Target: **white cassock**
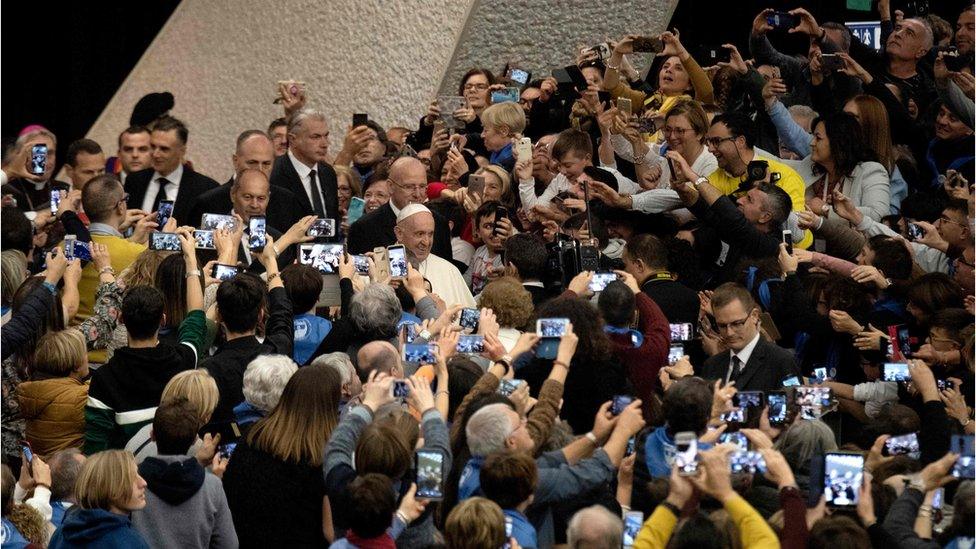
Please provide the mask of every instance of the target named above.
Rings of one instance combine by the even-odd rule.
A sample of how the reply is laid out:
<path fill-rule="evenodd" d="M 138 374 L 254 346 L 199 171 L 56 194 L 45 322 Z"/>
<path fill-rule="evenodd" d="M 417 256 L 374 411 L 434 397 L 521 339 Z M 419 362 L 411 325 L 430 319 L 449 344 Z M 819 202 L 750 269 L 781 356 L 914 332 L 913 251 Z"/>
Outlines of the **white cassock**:
<path fill-rule="evenodd" d="M 459 304 L 466 308 L 476 308 L 476 302 L 459 270 L 450 262 L 433 254 L 429 254 L 427 258 L 419 264 L 418 269 L 431 284 L 432 293 L 437 294 L 445 303 L 449 307 L 454 304 Z"/>

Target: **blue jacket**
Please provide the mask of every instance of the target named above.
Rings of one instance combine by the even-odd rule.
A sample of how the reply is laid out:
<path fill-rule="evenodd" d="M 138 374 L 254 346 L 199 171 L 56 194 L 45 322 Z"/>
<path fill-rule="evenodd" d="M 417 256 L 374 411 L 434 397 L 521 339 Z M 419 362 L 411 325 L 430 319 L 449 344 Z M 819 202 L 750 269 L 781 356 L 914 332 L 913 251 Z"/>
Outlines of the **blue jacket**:
<path fill-rule="evenodd" d="M 82 509 L 74 506 L 66 515 L 62 524 L 54 533 L 49 544 L 49 549 L 68 548 L 87 548 L 94 547 L 103 548 L 150 549 L 148 545 L 140 534 L 133 528 L 129 517 L 117 514 L 101 509 Z"/>
<path fill-rule="evenodd" d="M 529 521 L 527 517 L 517 510 L 511 509 L 507 509 L 503 511 L 506 517 L 511 518 L 512 522 L 512 535 L 523 549 L 534 549 L 538 546 L 536 530 Z"/>
<path fill-rule="evenodd" d="M 647 437 L 645 444 L 645 452 L 647 468 L 652 477 L 668 477 L 670 476 L 676 450 L 673 438 L 667 432 L 667 425 L 658 428 L 651 432 Z M 698 446 L 699 450 L 706 450 L 711 448 L 711 444 L 698 442 Z"/>
<path fill-rule="evenodd" d="M 308 313 L 294 316 L 294 337 L 293 358 L 298 365 L 305 364 L 323 340 L 331 330 L 332 324 L 330 320 Z"/>
<path fill-rule="evenodd" d="M 30 544 L 7 517 L 2 517 L 2 532 L 0 532 L 0 540 L 2 549 L 20 549 Z"/>
<path fill-rule="evenodd" d="M 234 418 L 236 422 L 239 426 L 252 424 L 265 417 L 266 414 L 262 411 L 256 408 L 245 400 L 233 408 Z"/>
<path fill-rule="evenodd" d="M 61 527 L 68 510 L 72 508 L 72 504 L 66 504 L 61 501 L 52 501 L 50 502 L 52 509 L 52 515 L 51 524 L 56 528 Z"/>

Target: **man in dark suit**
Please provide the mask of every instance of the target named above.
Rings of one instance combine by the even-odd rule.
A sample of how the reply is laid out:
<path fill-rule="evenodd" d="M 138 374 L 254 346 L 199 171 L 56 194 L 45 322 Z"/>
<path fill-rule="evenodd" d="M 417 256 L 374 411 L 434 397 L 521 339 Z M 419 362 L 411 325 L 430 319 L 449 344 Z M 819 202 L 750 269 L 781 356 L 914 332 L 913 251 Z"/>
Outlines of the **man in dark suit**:
<path fill-rule="evenodd" d="M 390 168 L 389 177 L 391 192 L 390 202 L 363 216 L 350 227 L 347 243 L 347 252 L 354 254 L 361 254 L 372 251 L 375 247 L 384 247 L 394 244 L 397 240 L 394 229 L 397 223 L 397 214 L 403 208 L 412 203 L 423 204 L 426 200 L 427 185 L 426 168 L 417 158 L 403 157 L 396 160 Z M 432 253 L 446 260 L 453 260 L 450 228 L 446 219 L 432 211 L 435 222 L 435 232 Z"/>
<path fill-rule="evenodd" d="M 766 391 L 780 389 L 783 378 L 790 375 L 799 375 L 792 353 L 763 339 L 759 330 L 759 309 L 752 296 L 743 286 L 733 283 L 727 283 L 717 287 L 711 298 L 711 306 L 719 333 L 729 350 L 718 354 L 706 360 L 702 368 L 701 377 L 708 379 L 720 379 L 725 383 L 734 381 L 738 391 Z"/>
<path fill-rule="evenodd" d="M 700 302 L 696 292 L 678 281 L 673 273 L 668 271 L 667 248 L 659 238 L 649 234 L 640 234 L 632 237 L 627 243 L 622 257 L 625 270 L 636 278 L 643 292 L 653 299 L 668 319 L 669 323 L 692 323 L 693 329 L 697 327 Z"/>
<path fill-rule="evenodd" d="M 227 214 L 232 208 L 231 189 L 237 176 L 246 169 L 257 169 L 269 176 L 275 159 L 273 144 L 269 137 L 261 130 L 246 130 L 238 136 L 235 154 L 231 157 L 236 173 L 226 184 L 200 195 L 186 223 L 199 228 L 203 214 L 208 213 Z M 286 231 L 302 217 L 295 207 L 297 197 L 290 191 L 282 187 L 271 185 L 266 212 L 268 226 L 282 232 Z"/>
<path fill-rule="evenodd" d="M 512 276 L 520 280 L 525 290 L 529 292 L 532 298 L 533 307 L 536 308 L 554 296 L 552 292 L 546 288 L 542 281 L 547 263 L 548 253 L 544 242 L 538 237 L 529 233 L 519 233 L 506 240 L 504 251 L 506 275 Z"/>
<path fill-rule="evenodd" d="M 150 140 L 152 151 L 151 168 L 127 175 L 124 187 L 129 196 L 128 203 L 130 207 L 143 209 L 148 212 L 157 212 L 160 200 L 174 200 L 173 217 L 181 224 L 186 224 L 197 199 L 202 194 L 219 186 L 217 182 L 206 176 L 198 173 L 183 164 L 188 136 L 188 130 L 182 122 L 172 116 L 164 116 L 155 123 Z"/>
<path fill-rule="evenodd" d="M 329 132 L 325 116 L 321 112 L 305 108 L 294 113 L 289 120 L 288 127 L 289 152 L 276 158 L 270 176 L 271 184 L 289 190 L 295 195 L 296 199 L 292 206 L 301 216 L 314 215 L 318 217 L 335 219 L 337 226 L 341 220 L 339 209 L 337 176 L 334 169 L 326 163 L 329 144 Z"/>

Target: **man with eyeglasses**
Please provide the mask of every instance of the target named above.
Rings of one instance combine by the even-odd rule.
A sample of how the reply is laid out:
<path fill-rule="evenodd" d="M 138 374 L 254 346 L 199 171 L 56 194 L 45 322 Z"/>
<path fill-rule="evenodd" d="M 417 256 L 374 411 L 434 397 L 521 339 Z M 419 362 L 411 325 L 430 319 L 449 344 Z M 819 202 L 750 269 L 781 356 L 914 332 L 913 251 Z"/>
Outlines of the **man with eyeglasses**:
<path fill-rule="evenodd" d="M 394 231 L 400 211 L 410 204 L 422 204 L 427 201 L 427 169 L 420 160 L 410 157 L 403 157 L 396 160 L 391 166 L 388 179 L 390 184 L 391 197 L 389 201 L 375 210 L 363 216 L 350 227 L 347 242 L 347 252 L 353 254 L 362 254 L 373 251 L 375 247 L 384 247 L 396 243 L 397 239 Z M 449 260 L 453 259 L 450 228 L 446 220 L 441 216 L 432 212 L 435 224 L 432 253 L 441 258 Z"/>
<path fill-rule="evenodd" d="M 789 375 L 800 375 L 792 353 L 764 339 L 760 333 L 759 320 L 760 310 L 749 291 L 737 283 L 726 283 L 715 289 L 711 297 L 711 307 L 716 327 L 722 343 L 729 349 L 706 360 L 701 370 L 701 376 L 707 379 L 721 379 L 724 385 L 733 382 L 738 391 L 767 391 L 780 389 L 782 380 Z"/>

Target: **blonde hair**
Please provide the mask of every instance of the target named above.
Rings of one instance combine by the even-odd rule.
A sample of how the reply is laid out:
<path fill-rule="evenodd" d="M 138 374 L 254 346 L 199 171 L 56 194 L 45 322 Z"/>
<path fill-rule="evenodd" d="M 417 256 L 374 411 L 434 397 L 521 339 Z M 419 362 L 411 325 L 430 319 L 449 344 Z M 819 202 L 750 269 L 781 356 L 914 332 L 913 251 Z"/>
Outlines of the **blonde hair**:
<path fill-rule="evenodd" d="M 483 126 L 497 128 L 504 126 L 508 128 L 510 134 L 520 134 L 525 130 L 526 124 L 526 119 L 524 111 L 518 103 L 512 102 L 492 104 L 484 110 L 480 116 Z"/>
<path fill-rule="evenodd" d="M 362 197 L 362 186 L 359 177 L 354 176 L 350 170 L 346 169 L 341 171 L 337 170 L 337 178 L 341 179 L 345 179 L 350 188 L 351 196 L 354 197 Z"/>
<path fill-rule="evenodd" d="M 157 269 L 161 262 L 168 256 L 180 252 L 150 250 L 148 249 L 140 253 L 133 262 L 120 273 L 118 281 L 121 286 L 126 289 L 138 286 L 155 286 L 154 282 Z"/>
<path fill-rule="evenodd" d="M 2 290 L 0 290 L 0 294 L 5 305 L 9 305 L 12 301 L 14 294 L 21 285 L 26 280 L 28 273 L 26 256 L 21 250 L 4 250 L 0 255 L 0 261 L 2 261 Z"/>
<path fill-rule="evenodd" d="M 511 181 L 511 176 L 505 169 L 498 165 L 493 164 L 489 164 L 478 169 L 475 173 L 480 175 L 491 174 L 499 180 L 501 188 L 499 202 L 506 207 L 513 208 L 515 204 L 515 196 Z"/>
<path fill-rule="evenodd" d="M 97 509 L 110 510 L 112 506 L 120 508 L 126 504 L 132 495 L 132 489 L 137 477 L 136 464 L 133 454 L 124 450 L 107 450 L 89 456 L 82 467 L 75 484 L 75 492 L 78 506 L 83 509 Z"/>
<path fill-rule="evenodd" d="M 195 369 L 181 372 L 175 375 L 165 386 L 161 397 L 161 403 L 178 398 L 186 398 L 189 404 L 199 419 L 201 426 L 208 423 L 219 400 L 219 392 L 215 381 L 206 369 Z"/>
<path fill-rule="evenodd" d="M 35 353 L 34 369 L 56 377 L 63 377 L 67 376 L 78 367 L 86 363 L 87 359 L 87 349 L 85 337 L 78 329 L 69 328 L 64 330 L 49 332 L 45 334 L 38 340 Z"/>
<path fill-rule="evenodd" d="M 534 313 L 534 309 L 532 304 L 531 295 L 515 277 L 506 276 L 497 279 L 486 285 L 479 298 L 478 307 L 483 308 L 489 308 L 495 313 L 499 326 L 523 331 Z"/>
<path fill-rule="evenodd" d="M 504 515 L 500 507 L 495 503 L 483 497 L 473 497 L 463 501 L 452 510 L 446 519 L 444 535 L 447 546 L 453 549 L 495 549 L 505 544 Z"/>

